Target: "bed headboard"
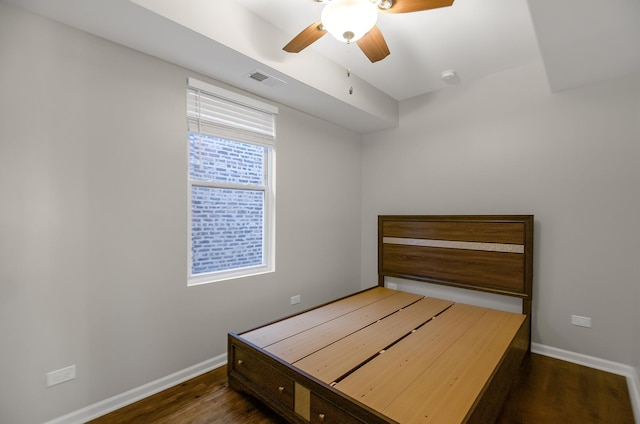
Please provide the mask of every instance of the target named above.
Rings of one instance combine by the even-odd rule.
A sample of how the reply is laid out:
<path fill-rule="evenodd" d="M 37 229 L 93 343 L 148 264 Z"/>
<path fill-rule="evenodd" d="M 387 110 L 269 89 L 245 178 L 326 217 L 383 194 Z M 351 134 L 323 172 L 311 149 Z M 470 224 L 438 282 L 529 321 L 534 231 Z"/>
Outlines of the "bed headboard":
<path fill-rule="evenodd" d="M 533 263 L 533 215 L 380 215 L 378 219 L 378 263 L 379 285 L 384 287 L 384 277 L 389 276 L 523 298 L 523 313 L 531 315 Z"/>

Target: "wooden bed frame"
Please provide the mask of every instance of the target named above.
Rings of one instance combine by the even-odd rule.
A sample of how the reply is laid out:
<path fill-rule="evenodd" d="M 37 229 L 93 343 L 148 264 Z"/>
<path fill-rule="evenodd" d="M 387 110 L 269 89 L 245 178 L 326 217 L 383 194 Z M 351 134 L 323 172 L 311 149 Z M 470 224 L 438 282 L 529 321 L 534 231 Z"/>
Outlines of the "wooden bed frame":
<path fill-rule="evenodd" d="M 256 397 L 291 423 L 353 423 L 440 422 L 489 423 L 495 421 L 523 358 L 530 346 L 533 244 L 533 215 L 405 216 L 395 215 L 378 217 L 378 286 L 239 334 L 228 333 L 228 378 L 230 387 Z M 506 313 L 384 288 L 386 276 L 522 298 L 522 314 Z M 372 391 L 375 384 L 384 385 L 377 397 L 385 399 L 397 395 L 392 406 L 381 408 Z M 419 378 L 411 365 L 428 357 L 430 368 L 420 369 Z M 473 331 L 459 325 L 466 320 Z"/>

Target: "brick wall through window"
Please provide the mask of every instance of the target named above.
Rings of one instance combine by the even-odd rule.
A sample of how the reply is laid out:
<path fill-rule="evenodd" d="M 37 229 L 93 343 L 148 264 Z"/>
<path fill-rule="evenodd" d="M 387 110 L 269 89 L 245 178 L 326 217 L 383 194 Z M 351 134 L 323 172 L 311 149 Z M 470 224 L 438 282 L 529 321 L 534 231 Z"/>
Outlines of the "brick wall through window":
<path fill-rule="evenodd" d="M 224 188 L 199 185 L 195 183 L 191 187 L 192 231 L 191 235 L 192 249 L 192 275 L 262 265 L 263 261 L 263 239 L 265 195 L 263 190 Z M 190 132 L 189 136 L 190 166 L 190 179 L 257 186 L 264 185 L 266 147 L 204 135 Z"/>

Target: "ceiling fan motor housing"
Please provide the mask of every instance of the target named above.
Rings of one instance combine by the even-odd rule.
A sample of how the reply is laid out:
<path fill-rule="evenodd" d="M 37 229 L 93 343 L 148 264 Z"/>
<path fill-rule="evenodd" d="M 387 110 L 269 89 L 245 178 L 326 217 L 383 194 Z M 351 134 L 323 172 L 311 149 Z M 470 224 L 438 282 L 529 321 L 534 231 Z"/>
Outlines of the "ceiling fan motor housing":
<path fill-rule="evenodd" d="M 377 21 L 377 8 L 376 3 L 369 0 L 333 0 L 324 7 L 321 17 L 323 28 L 340 41 L 345 42 L 354 42 L 361 38 L 374 27 Z"/>

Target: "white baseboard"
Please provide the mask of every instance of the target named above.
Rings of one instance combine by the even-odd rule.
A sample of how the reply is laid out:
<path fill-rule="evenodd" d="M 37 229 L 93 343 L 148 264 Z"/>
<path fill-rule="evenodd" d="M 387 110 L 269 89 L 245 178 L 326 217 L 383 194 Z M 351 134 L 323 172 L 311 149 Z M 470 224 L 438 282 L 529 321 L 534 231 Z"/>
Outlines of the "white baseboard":
<path fill-rule="evenodd" d="M 531 352 L 596 369 L 612 373 L 626 377 L 633 410 L 636 423 L 640 423 L 640 379 L 639 370 L 631 366 L 590 356 L 560 349 L 536 343 L 531 343 Z"/>
<path fill-rule="evenodd" d="M 227 362 L 227 354 L 225 353 L 149 383 L 143 385 L 112 397 L 88 406 L 47 422 L 44 424 L 81 424 L 133 403 L 137 401 L 152 395 L 226 364 Z"/>

